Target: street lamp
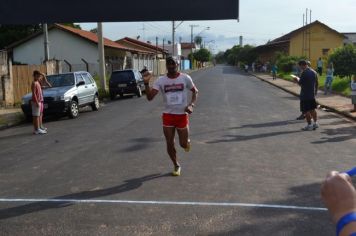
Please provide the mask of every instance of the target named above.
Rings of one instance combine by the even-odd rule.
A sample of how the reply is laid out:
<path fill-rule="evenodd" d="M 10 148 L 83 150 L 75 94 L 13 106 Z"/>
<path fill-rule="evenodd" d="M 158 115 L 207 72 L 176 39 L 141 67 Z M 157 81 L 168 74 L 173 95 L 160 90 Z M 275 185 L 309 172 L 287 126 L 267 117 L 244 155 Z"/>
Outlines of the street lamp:
<path fill-rule="evenodd" d="M 210 30 L 210 27 L 206 27 L 206 28 L 201 31 L 201 32 L 196 35 L 197 36 L 198 36 L 204 32 L 204 31 L 209 30 Z"/>

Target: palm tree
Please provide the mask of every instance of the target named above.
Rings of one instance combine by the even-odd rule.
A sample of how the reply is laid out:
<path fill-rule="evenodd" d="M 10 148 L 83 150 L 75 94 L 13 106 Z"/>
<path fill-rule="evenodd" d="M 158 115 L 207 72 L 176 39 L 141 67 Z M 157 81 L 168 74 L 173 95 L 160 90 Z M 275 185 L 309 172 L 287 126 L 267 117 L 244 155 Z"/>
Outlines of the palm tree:
<path fill-rule="evenodd" d="M 199 45 L 201 47 L 203 39 L 201 36 L 196 36 L 194 39 L 195 44 Z"/>

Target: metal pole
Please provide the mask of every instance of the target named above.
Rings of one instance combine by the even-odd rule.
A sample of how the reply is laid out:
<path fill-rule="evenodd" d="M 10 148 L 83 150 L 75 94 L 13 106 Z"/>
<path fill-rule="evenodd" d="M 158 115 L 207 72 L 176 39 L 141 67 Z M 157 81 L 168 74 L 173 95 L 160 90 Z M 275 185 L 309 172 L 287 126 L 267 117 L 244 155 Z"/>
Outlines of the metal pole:
<path fill-rule="evenodd" d="M 303 29 L 303 34 L 302 49 L 302 56 L 304 56 L 304 48 L 305 42 L 304 44 L 305 38 L 305 33 Z M 303 28 L 305 25 L 305 14 L 303 14 Z"/>
<path fill-rule="evenodd" d="M 309 60 L 311 60 L 311 28 L 309 28 Z M 311 23 L 311 18 L 312 10 L 310 10 L 310 25 Z"/>
<path fill-rule="evenodd" d="M 161 74 L 159 72 L 158 54 L 158 37 L 156 37 L 156 55 L 157 69 L 157 75 Z"/>
<path fill-rule="evenodd" d="M 172 55 L 174 58 L 175 52 L 175 21 L 172 21 Z"/>
<path fill-rule="evenodd" d="M 44 39 L 44 43 L 45 61 L 48 61 L 49 59 L 49 45 L 48 32 L 48 28 L 47 23 L 44 23 L 43 25 Z"/>
<path fill-rule="evenodd" d="M 97 24 L 98 32 L 98 41 L 99 59 L 99 75 L 100 79 L 101 89 L 106 90 L 106 79 L 105 74 L 106 76 L 105 67 L 105 59 L 104 46 L 103 33 L 102 22 L 98 22 Z"/>

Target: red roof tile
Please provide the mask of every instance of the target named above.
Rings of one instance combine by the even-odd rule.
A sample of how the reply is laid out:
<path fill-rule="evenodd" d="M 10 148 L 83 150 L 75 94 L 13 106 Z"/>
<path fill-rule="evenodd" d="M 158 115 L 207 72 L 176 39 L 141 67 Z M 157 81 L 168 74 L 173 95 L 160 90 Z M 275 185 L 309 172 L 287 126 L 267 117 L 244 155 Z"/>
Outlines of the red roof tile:
<path fill-rule="evenodd" d="M 196 48 L 196 47 L 195 43 L 181 43 L 181 49 L 189 49 Z"/>
<path fill-rule="evenodd" d="M 135 44 L 140 45 L 147 48 L 160 51 L 160 52 L 164 52 L 166 51 L 162 48 L 158 46 L 157 48 L 156 46 L 142 41 L 127 37 L 124 38 L 117 41 L 125 41 Z"/>

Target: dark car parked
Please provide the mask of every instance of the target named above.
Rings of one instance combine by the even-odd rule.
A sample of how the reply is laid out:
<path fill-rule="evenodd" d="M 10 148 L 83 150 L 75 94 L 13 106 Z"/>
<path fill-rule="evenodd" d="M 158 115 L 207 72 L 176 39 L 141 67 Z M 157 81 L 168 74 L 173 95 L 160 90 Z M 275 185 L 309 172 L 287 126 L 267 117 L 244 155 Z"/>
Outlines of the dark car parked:
<path fill-rule="evenodd" d="M 112 100 L 116 98 L 117 94 L 121 97 L 123 97 L 125 93 L 126 94 L 134 94 L 141 98 L 142 94 L 142 93 L 145 89 L 144 82 L 141 73 L 137 70 L 121 70 L 119 71 L 113 71 L 110 78 L 109 85 L 110 97 Z"/>

